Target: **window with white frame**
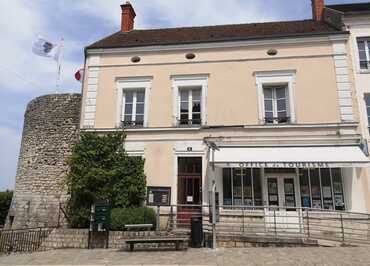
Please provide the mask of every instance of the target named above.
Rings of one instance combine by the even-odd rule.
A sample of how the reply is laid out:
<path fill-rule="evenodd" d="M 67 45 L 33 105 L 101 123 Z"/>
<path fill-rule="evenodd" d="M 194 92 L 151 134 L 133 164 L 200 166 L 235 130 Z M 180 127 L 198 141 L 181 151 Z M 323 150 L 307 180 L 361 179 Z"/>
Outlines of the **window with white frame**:
<path fill-rule="evenodd" d="M 360 69 L 363 70 L 369 70 L 370 68 L 370 38 L 358 38 L 357 41 L 359 57 L 359 61 Z"/>
<path fill-rule="evenodd" d="M 180 95 L 179 99 L 180 111 L 180 118 L 179 125 L 201 125 L 201 90 L 200 86 L 195 88 L 180 88 Z"/>
<path fill-rule="evenodd" d="M 172 76 L 173 102 L 173 110 L 174 126 L 187 127 L 198 127 L 202 125 L 206 124 L 206 100 L 208 80 L 208 75 L 183 75 L 179 76 Z"/>
<path fill-rule="evenodd" d="M 146 127 L 148 123 L 148 118 L 149 98 L 151 83 L 151 77 L 146 78 L 123 78 L 117 80 L 118 97 L 117 108 L 117 126 L 126 128 L 135 127 Z"/>
<path fill-rule="evenodd" d="M 294 99 L 293 93 L 295 84 L 295 78 L 296 70 L 284 70 L 282 71 L 263 71 L 255 72 L 257 89 L 259 122 L 262 124 L 270 124 L 293 123 L 295 122 Z"/>
<path fill-rule="evenodd" d="M 288 106 L 289 106 L 287 86 L 285 85 L 273 86 L 269 85 L 263 87 L 264 102 L 265 116 L 265 123 L 285 123 L 289 122 L 289 113 Z"/>
<path fill-rule="evenodd" d="M 139 89 L 137 90 L 128 90 L 123 92 L 123 100 L 122 121 L 124 127 L 139 126 L 139 127 L 144 125 L 144 121 L 145 99 L 145 90 L 143 89 Z"/>

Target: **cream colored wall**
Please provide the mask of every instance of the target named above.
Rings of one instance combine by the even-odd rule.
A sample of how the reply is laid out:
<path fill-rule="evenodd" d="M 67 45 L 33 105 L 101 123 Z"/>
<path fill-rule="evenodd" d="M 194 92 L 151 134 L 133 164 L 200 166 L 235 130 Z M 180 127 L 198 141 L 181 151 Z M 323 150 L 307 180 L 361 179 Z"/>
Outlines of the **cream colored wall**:
<path fill-rule="evenodd" d="M 339 115 L 334 67 L 331 43 L 322 44 L 298 45 L 281 45 L 275 46 L 279 53 L 276 57 L 271 57 L 265 54 L 269 47 L 264 46 L 243 48 L 203 50 L 195 51 L 196 59 L 190 62 L 184 58 L 186 51 L 177 52 L 149 53 L 135 54 L 142 58 L 141 63 L 135 65 L 129 61 L 134 54 L 120 55 L 102 55 L 100 59 L 100 66 L 95 124 L 95 128 L 112 128 L 116 126 L 117 110 L 117 100 L 116 79 L 122 77 L 153 76 L 148 123 L 149 127 L 172 127 L 172 120 L 173 108 L 172 104 L 171 75 L 209 74 L 207 105 L 208 125 L 258 124 L 258 118 L 257 95 L 254 72 L 259 71 L 282 70 L 296 70 L 296 82 L 294 86 L 295 103 L 297 123 L 330 123 L 339 122 Z M 213 60 L 229 60 L 219 62 Z"/>

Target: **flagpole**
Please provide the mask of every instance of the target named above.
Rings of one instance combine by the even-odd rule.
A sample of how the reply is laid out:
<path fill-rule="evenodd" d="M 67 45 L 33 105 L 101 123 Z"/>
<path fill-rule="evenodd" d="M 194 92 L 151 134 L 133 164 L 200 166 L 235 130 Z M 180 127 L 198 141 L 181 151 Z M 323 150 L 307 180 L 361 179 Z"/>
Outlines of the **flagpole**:
<path fill-rule="evenodd" d="M 62 37 L 60 42 L 59 53 L 57 61 L 57 69 L 56 86 L 56 92 L 55 92 L 57 95 L 60 89 L 61 77 L 62 64 L 62 60 L 64 44 L 64 38 Z"/>

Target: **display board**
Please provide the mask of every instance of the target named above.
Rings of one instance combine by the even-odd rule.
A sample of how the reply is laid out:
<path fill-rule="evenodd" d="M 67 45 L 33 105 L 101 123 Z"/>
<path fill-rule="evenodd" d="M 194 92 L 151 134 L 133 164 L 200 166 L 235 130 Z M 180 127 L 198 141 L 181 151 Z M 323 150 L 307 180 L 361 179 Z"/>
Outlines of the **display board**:
<path fill-rule="evenodd" d="M 165 187 L 149 186 L 147 189 L 147 205 L 150 206 L 170 206 L 171 198 L 171 187 Z"/>

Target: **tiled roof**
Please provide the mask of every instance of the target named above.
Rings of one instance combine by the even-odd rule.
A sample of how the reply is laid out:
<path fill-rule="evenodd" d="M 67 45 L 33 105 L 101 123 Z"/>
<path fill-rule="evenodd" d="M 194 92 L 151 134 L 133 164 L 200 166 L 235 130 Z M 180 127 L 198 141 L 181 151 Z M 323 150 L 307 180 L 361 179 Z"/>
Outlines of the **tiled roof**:
<path fill-rule="evenodd" d="M 358 3 L 356 4 L 351 4 L 333 5 L 327 5 L 326 7 L 339 11 L 345 13 L 353 13 L 366 12 L 370 12 L 370 3 Z"/>
<path fill-rule="evenodd" d="M 269 22 L 263 23 L 240 24 L 196 27 L 171 28 L 159 29 L 135 30 L 128 32 L 117 32 L 87 47 L 87 49 L 100 48 L 122 48 L 142 46 L 163 45 L 186 44 L 212 42 L 217 42 L 273 38 L 295 36 L 304 36 L 337 33 L 342 32 L 326 23 L 312 20 L 303 20 L 301 21 Z"/>

